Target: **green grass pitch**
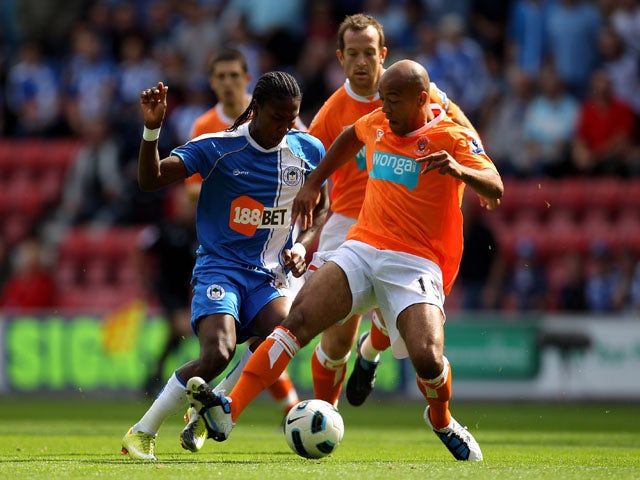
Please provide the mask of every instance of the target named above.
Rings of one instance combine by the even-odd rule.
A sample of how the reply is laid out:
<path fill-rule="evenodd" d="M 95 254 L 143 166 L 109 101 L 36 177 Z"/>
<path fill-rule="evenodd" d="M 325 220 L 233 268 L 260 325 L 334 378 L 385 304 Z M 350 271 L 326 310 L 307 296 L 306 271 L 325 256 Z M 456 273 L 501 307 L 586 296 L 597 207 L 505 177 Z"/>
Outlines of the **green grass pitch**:
<path fill-rule="evenodd" d="M 88 397 L 48 399 L 40 394 L 37 398 L 0 398 L 0 479 L 47 478 L 52 479 L 101 478 L 134 479 L 292 479 L 464 479 L 640 479 L 640 406 L 620 403 L 582 404 L 506 404 L 458 402 L 452 404 L 452 412 L 460 422 L 467 425 L 482 447 L 485 460 L 479 463 L 456 462 L 422 420 L 423 405 L 416 401 L 373 400 L 358 408 L 352 407 L 342 400 L 341 410 L 345 423 L 345 437 L 338 449 L 330 456 L 320 460 L 306 460 L 291 453 L 279 428 L 281 417 L 278 406 L 261 397 L 244 412 L 228 441 L 220 443 L 209 440 L 198 455 L 182 450 L 177 440 L 183 424 L 179 415 L 164 423 L 157 441 L 157 462 L 136 462 L 120 454 L 120 438 L 147 408 L 149 401 L 144 399 L 111 400 Z"/>

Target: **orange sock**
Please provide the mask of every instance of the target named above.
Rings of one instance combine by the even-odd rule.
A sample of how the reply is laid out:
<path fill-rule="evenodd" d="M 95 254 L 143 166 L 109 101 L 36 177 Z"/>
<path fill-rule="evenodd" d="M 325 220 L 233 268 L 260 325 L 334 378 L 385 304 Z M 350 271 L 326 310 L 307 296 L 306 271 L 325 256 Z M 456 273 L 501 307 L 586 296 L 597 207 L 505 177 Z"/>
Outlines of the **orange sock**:
<path fill-rule="evenodd" d="M 229 395 L 232 401 L 231 408 L 232 420 L 235 421 L 249 403 L 265 389 L 273 384 L 284 371 L 293 356 L 300 350 L 300 346 L 295 336 L 288 329 L 278 325 L 262 344 L 258 347 L 249 360 L 236 384 Z"/>
<path fill-rule="evenodd" d="M 386 332 L 382 331 L 377 322 L 380 320 L 372 319 L 371 325 L 370 336 L 370 341 L 373 348 L 379 351 L 383 351 L 387 349 L 390 345 L 390 340 L 388 335 Z M 375 312 L 372 314 L 375 315 Z"/>
<path fill-rule="evenodd" d="M 272 397 L 281 404 L 285 414 L 295 405 L 299 402 L 299 397 L 292 381 L 286 370 L 285 370 L 268 389 Z"/>
<path fill-rule="evenodd" d="M 448 360 L 444 356 L 445 365 L 442 373 L 437 377 L 433 379 L 423 379 L 416 375 L 416 379 L 418 387 L 429 404 L 430 421 L 435 429 L 445 428 L 450 422 L 451 416 L 448 406 L 452 391 L 451 372 Z"/>
<path fill-rule="evenodd" d="M 337 404 L 346 375 L 346 365 L 349 355 L 339 360 L 332 360 L 323 351 L 319 342 L 313 354 L 311 362 L 314 391 L 314 397 L 335 405 Z"/>

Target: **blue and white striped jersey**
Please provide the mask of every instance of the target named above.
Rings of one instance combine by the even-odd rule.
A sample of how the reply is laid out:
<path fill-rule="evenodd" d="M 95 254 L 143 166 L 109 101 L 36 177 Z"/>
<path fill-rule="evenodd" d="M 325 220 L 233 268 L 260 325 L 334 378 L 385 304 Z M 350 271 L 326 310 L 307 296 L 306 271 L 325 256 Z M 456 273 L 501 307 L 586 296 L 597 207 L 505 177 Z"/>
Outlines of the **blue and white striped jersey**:
<path fill-rule="evenodd" d="M 202 176 L 203 182 L 197 208 L 197 232 L 200 245 L 198 249 L 199 260 L 213 266 L 236 265 L 259 269 L 278 277 L 284 276 L 281 254 L 284 248 L 291 248 L 297 234 L 290 224 L 292 202 L 308 174 L 317 167 L 325 152 L 322 142 L 309 134 L 295 130 L 289 131 L 279 145 L 268 150 L 261 147 L 249 136 L 248 123 L 231 132 L 225 131 L 202 135 L 173 150 L 172 155 L 180 156 L 186 167 L 188 176 L 197 172 Z"/>

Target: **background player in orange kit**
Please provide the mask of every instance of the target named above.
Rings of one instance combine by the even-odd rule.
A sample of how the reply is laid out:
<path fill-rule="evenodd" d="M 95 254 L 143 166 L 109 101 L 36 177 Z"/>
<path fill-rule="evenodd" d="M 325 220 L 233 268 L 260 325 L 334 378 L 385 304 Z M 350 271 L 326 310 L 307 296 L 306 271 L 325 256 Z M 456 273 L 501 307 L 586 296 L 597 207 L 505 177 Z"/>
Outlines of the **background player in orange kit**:
<path fill-rule="evenodd" d="M 410 60 L 403 60 L 391 66 L 381 77 L 379 87 L 382 107 L 358 120 L 340 134 L 315 171 L 310 174 L 295 200 L 292 220 L 300 216 L 302 229 L 313 226 L 313 212 L 324 181 L 364 146 L 369 177 L 364 201 L 357 223 L 350 228 L 347 239 L 307 281 L 298 294 L 287 317 L 255 351 L 229 396 L 216 393 L 200 378 L 193 376 L 186 385 L 190 402 L 204 417 L 210 435 L 221 441 L 228 438 L 238 417 L 253 399 L 280 374 L 295 354 L 321 331 L 345 318 L 378 306 L 384 315 L 394 356 L 398 358 L 409 357 L 415 369 L 417 384 L 427 403 L 423 418 L 457 460 L 482 461 L 482 451 L 473 436 L 452 417 L 449 408 L 452 375 L 450 365 L 444 354 L 444 301 L 456 278 L 463 250 L 463 219 L 460 206 L 466 184 L 474 189 L 487 209 L 495 208 L 503 194 L 502 180 L 474 132 L 451 121 L 440 106 L 430 103 L 428 72 L 419 64 Z"/>
<path fill-rule="evenodd" d="M 327 150 L 345 128 L 353 124 L 357 119 L 382 106 L 377 90 L 378 82 L 384 71 L 383 65 L 387 54 L 383 27 L 375 18 L 364 14 L 356 14 L 346 17 L 339 27 L 336 55 L 347 77 L 345 83 L 335 91 L 318 112 L 309 127 L 309 132 L 321 140 Z M 310 268 L 316 268 L 324 252 L 334 250 L 344 242 L 349 227 L 355 223 L 363 202 L 367 176 L 364 147 L 352 159 L 340 167 L 331 175 L 331 215 L 322 229 L 318 247 L 319 254 Z M 356 315 L 341 325 L 335 325 L 323 332 L 311 360 L 315 397 L 337 405 L 346 373 L 346 365 L 360 325 L 361 315 Z M 347 387 L 347 400 L 354 405 L 361 405 L 372 390 L 375 379 L 375 371 L 379 361 L 378 353 L 389 346 L 385 328 L 379 312 L 373 312 L 371 333 L 367 332 L 362 335 L 358 343 L 358 356 Z M 444 92 L 440 90 L 432 83 L 429 91 L 432 103 L 439 103 L 451 118 L 469 128 L 473 128 L 458 106 L 449 100 Z"/>
<path fill-rule="evenodd" d="M 251 97 L 247 90 L 251 77 L 248 71 L 247 59 L 239 50 L 231 49 L 223 49 L 212 57 L 209 68 L 209 85 L 215 94 L 218 101 L 215 105 L 197 118 L 192 126 L 191 139 L 204 134 L 225 130 L 233 124 L 236 118 L 242 114 L 249 104 Z M 200 174 L 195 174 L 185 180 L 191 196 L 196 202 L 199 194 L 202 180 Z"/>

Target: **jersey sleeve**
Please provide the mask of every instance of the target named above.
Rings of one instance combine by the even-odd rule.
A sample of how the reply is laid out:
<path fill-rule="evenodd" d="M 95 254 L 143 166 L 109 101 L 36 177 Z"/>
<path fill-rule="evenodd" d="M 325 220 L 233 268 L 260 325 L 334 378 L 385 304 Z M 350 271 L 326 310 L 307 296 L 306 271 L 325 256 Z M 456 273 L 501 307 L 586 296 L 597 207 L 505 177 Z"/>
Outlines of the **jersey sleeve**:
<path fill-rule="evenodd" d="M 214 139 L 209 138 L 205 140 L 194 140 L 172 150 L 170 155 L 175 155 L 181 158 L 186 168 L 188 178 L 197 173 L 201 175 L 204 172 L 209 172 L 211 167 L 211 154 L 218 149 L 210 148 L 215 145 Z"/>
<path fill-rule="evenodd" d="M 331 135 L 327 128 L 328 123 L 325 119 L 326 115 L 326 110 L 322 107 L 313 119 L 308 129 L 308 133 L 309 133 L 320 140 L 324 146 L 325 149 L 328 149 L 333 141 L 334 140 Z"/>
<path fill-rule="evenodd" d="M 453 143 L 452 150 L 454 157 L 458 163 L 473 169 L 480 170 L 489 168 L 497 171 L 496 167 L 486 153 L 480 139 L 473 131 L 463 127 L 460 127 L 456 135 L 453 136 Z"/>
<path fill-rule="evenodd" d="M 381 107 L 372 112 L 359 118 L 354 124 L 354 128 L 356 133 L 357 138 L 361 141 L 366 144 L 367 136 L 371 130 L 370 126 L 373 117 L 381 111 Z"/>

